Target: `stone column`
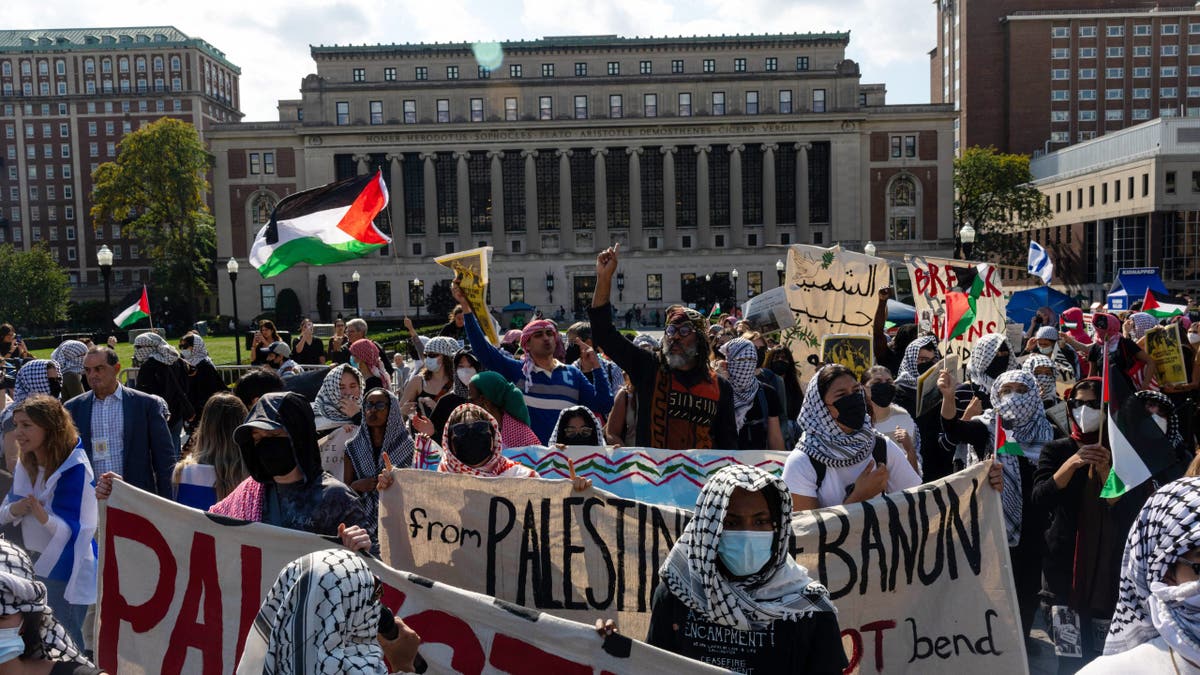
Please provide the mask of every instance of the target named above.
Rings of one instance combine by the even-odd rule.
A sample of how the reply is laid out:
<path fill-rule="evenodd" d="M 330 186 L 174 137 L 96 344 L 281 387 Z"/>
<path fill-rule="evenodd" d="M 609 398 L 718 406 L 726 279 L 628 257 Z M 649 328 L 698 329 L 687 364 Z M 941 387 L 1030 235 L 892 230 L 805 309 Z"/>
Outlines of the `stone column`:
<path fill-rule="evenodd" d="M 762 146 L 763 156 L 763 184 L 762 188 L 764 237 L 763 244 L 770 245 L 778 243 L 777 227 L 775 153 L 779 145 L 765 142 Z"/>
<path fill-rule="evenodd" d="M 570 149 L 559 149 L 555 151 L 559 159 L 560 225 L 559 237 L 561 251 L 573 251 L 575 247 L 575 239 L 572 221 L 573 214 L 572 209 L 571 172 L 570 159 L 573 153 Z"/>
<path fill-rule="evenodd" d="M 596 222 L 594 230 L 594 246 L 596 250 L 601 250 L 609 245 L 608 240 L 607 207 L 607 188 L 606 159 L 609 153 L 608 148 L 594 148 L 590 150 L 594 158 L 594 172 L 595 214 Z"/>
<path fill-rule="evenodd" d="M 525 161 L 526 226 L 526 250 L 531 253 L 541 252 L 541 240 L 538 224 L 536 169 L 535 161 L 538 154 L 537 150 L 524 150 L 520 152 Z"/>
<path fill-rule="evenodd" d="M 629 235 L 630 249 L 641 250 L 644 245 L 642 222 L 642 209 L 640 183 L 640 157 L 644 149 L 640 147 L 628 147 L 625 152 L 629 155 L 630 207 L 630 224 Z"/>
<path fill-rule="evenodd" d="M 404 190 L 403 171 L 403 153 L 387 154 L 386 159 L 390 164 L 392 181 L 389 187 L 389 201 L 393 242 L 392 249 L 392 257 L 408 256 L 409 250 L 407 239 Z"/>
<path fill-rule="evenodd" d="M 466 250 L 473 248 L 476 242 L 471 223 L 469 167 L 468 161 L 470 152 L 454 152 L 453 156 L 456 162 L 456 182 L 458 221 L 458 243 L 456 250 Z"/>
<path fill-rule="evenodd" d="M 439 245 L 436 174 L 434 164 L 436 153 L 429 152 L 419 154 L 424 164 L 424 196 L 425 218 L 425 255 L 430 256 L 440 255 L 442 251 Z"/>
<path fill-rule="evenodd" d="M 730 144 L 728 148 L 730 155 L 730 183 L 729 187 L 730 203 L 731 243 L 734 247 L 741 248 L 746 246 L 746 238 L 744 232 L 743 193 L 742 192 L 742 168 L 741 159 L 745 146 L 741 144 Z"/>
<path fill-rule="evenodd" d="M 1097 278 L 1088 281 L 1103 284 L 1107 284 L 1111 283 L 1109 276 L 1111 271 L 1105 268 L 1105 255 L 1107 251 L 1106 246 L 1107 232 L 1111 227 L 1111 221 L 1102 219 L 1096 221 L 1095 225 L 1096 237 L 1096 262 Z"/>
<path fill-rule="evenodd" d="M 677 218 L 674 157 L 678 148 L 674 146 L 663 146 L 659 149 L 663 156 L 663 204 L 664 208 L 663 235 L 663 250 L 676 250 L 679 244 L 677 234 Z"/>
<path fill-rule="evenodd" d="M 812 240 L 809 205 L 808 170 L 809 159 L 808 152 L 811 146 L 809 143 L 797 143 L 795 147 L 797 151 L 796 170 L 796 217 L 797 233 L 800 240 L 796 243 L 810 244 Z"/>
<path fill-rule="evenodd" d="M 697 155 L 697 197 L 697 247 L 703 249 L 713 246 L 713 238 L 711 228 L 710 194 L 708 157 L 712 146 L 704 145 L 694 146 L 694 151 Z"/>
<path fill-rule="evenodd" d="M 490 182 L 492 209 L 491 213 L 492 219 L 492 232 L 491 236 L 493 245 L 498 253 L 505 253 L 509 250 L 505 235 L 505 209 L 503 201 L 503 174 L 502 167 L 503 151 L 488 151 L 487 156 L 490 161 Z"/>

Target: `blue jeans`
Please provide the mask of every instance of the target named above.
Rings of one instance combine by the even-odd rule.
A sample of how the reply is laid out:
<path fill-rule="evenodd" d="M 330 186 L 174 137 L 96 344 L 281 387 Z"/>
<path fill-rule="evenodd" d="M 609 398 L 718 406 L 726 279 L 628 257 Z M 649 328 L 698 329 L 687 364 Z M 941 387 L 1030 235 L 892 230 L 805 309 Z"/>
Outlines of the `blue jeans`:
<path fill-rule="evenodd" d="M 53 611 L 55 616 L 63 626 L 74 641 L 78 648 L 82 650 L 84 645 L 82 633 L 82 627 L 88 609 L 88 605 L 77 605 L 68 603 L 64 598 L 67 582 L 60 580 L 38 578 L 45 584 L 47 591 L 47 603 Z"/>

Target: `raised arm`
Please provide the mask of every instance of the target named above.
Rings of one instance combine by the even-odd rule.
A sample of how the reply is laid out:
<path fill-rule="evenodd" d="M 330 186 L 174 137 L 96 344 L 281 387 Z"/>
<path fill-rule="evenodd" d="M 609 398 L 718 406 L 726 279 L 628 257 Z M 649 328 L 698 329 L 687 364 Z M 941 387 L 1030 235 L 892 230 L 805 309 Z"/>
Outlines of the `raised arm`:
<path fill-rule="evenodd" d="M 617 268 L 619 244 L 603 251 L 598 255 L 596 264 L 597 280 L 592 305 L 589 311 L 593 342 L 620 368 L 634 377 L 634 373 L 640 373 L 657 368 L 657 360 L 654 355 L 636 346 L 619 333 L 613 324 L 609 301 L 611 289 L 612 277 Z"/>
<path fill-rule="evenodd" d="M 885 328 L 887 317 L 887 302 L 895 294 L 891 286 L 885 286 L 878 291 L 878 302 L 873 323 L 873 343 L 876 359 L 888 349 L 888 343 Z"/>

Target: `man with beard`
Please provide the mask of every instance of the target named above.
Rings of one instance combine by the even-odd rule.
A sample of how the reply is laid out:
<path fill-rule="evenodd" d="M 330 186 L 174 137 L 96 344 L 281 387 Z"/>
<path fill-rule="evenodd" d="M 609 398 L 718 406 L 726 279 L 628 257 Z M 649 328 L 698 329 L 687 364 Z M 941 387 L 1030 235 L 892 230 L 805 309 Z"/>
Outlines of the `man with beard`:
<path fill-rule="evenodd" d="M 596 265 L 597 279 L 592 305 L 589 311 L 593 340 L 631 379 L 638 396 L 636 441 L 638 446 L 681 450 L 690 449 L 738 449 L 737 427 L 731 386 L 710 369 L 710 346 L 706 338 L 707 322 L 699 312 L 682 307 L 673 307 L 668 312 L 665 334 L 659 352 L 648 352 L 626 340 L 613 326 L 610 302 L 611 282 L 618 265 L 618 245 L 599 253 Z"/>

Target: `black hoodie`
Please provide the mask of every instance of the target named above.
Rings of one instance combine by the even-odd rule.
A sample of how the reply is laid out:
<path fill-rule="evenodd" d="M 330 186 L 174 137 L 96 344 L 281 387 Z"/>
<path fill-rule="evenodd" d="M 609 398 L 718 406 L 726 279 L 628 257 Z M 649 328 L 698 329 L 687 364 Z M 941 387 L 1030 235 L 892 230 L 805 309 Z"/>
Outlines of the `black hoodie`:
<path fill-rule="evenodd" d="M 355 494 L 348 486 L 322 470 L 313 413 L 310 404 L 301 395 L 290 392 L 275 392 L 262 396 L 252 409 L 246 421 L 234 434 L 250 477 L 264 485 L 263 523 L 328 536 L 336 536 L 339 523 L 348 526 L 358 525 L 371 532 L 370 523 Z M 304 476 L 301 480 L 290 484 L 277 484 L 258 460 L 252 435 L 253 428 L 269 430 L 284 429 L 290 438 L 296 462 Z"/>

